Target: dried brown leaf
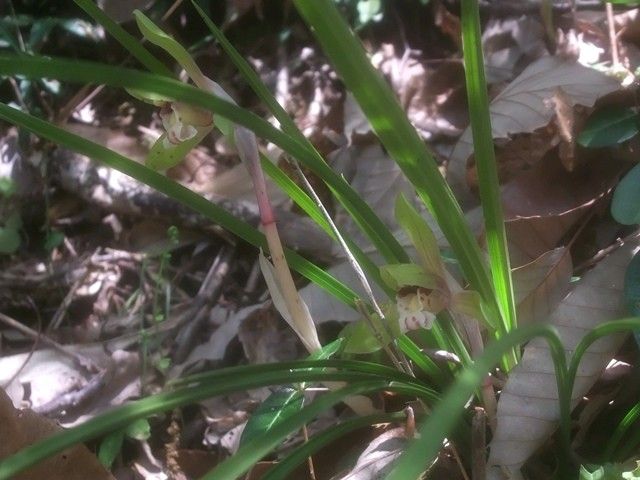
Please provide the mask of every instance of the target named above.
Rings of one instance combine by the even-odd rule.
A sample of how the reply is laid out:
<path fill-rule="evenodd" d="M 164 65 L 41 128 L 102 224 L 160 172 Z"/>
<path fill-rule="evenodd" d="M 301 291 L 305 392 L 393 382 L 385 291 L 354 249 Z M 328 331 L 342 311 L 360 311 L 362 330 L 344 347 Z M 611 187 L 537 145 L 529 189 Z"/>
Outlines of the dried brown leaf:
<path fill-rule="evenodd" d="M 512 371 L 499 399 L 497 429 L 490 446 L 491 479 L 503 479 L 501 471 L 507 471 L 513 479 L 521 478 L 520 467 L 557 427 L 559 419 L 559 407 L 556 377 L 548 346 L 543 339 L 535 339 L 526 346 L 521 362 Z M 626 268 L 638 243 L 634 242 L 624 246 L 600 262 L 562 302 L 550 318 L 550 323 L 557 328 L 567 355 L 571 355 L 584 335 L 603 322 L 613 320 L 624 314 L 625 308 L 622 290 Z M 620 334 L 603 338 L 594 343 L 586 352 L 579 367 L 572 396 L 572 406 L 576 404 L 595 382 L 626 337 Z"/>
<path fill-rule="evenodd" d="M 491 102 L 490 108 L 493 138 L 508 138 L 515 133 L 532 132 L 548 124 L 556 112 L 552 98 L 557 88 L 562 88 L 572 105 L 593 106 L 596 100 L 604 95 L 620 88 L 618 81 L 601 73 L 583 66 L 575 62 L 556 57 L 544 57 L 530 65 Z M 472 203 L 465 184 L 466 161 L 473 150 L 473 146 L 471 130 L 467 128 L 456 145 L 449 161 L 448 179 L 465 203 Z"/>
<path fill-rule="evenodd" d="M 0 388 L 0 459 L 5 458 L 38 441 L 48 437 L 62 429 L 52 421 L 29 410 L 15 410 L 11 398 Z M 84 480 L 88 479 L 97 480 L 114 480 L 99 462 L 95 455 L 88 450 L 84 445 L 79 444 L 38 463 L 33 467 L 13 477 L 14 480 Z"/>

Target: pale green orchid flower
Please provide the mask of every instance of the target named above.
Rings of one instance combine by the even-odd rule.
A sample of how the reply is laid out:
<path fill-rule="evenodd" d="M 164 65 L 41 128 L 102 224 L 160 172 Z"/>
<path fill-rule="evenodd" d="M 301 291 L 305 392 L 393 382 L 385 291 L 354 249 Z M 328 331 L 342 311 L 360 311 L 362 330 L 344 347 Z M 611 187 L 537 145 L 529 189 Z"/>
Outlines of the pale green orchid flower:
<path fill-rule="evenodd" d="M 160 115 L 165 132 L 157 140 L 152 147 L 145 162 L 147 166 L 155 170 L 165 170 L 176 165 L 216 127 L 225 135 L 231 135 L 233 131 L 233 125 L 225 119 L 214 115 L 209 111 L 165 97 L 136 90 L 128 90 L 131 95 L 143 101 L 161 107 Z M 143 35 L 149 42 L 162 48 L 178 62 L 196 86 L 234 104 L 233 100 L 219 84 L 204 75 L 188 52 L 176 41 L 160 29 L 147 17 L 137 9 L 134 14 L 138 26 Z"/>
<path fill-rule="evenodd" d="M 455 318 L 470 318 L 483 324 L 492 325 L 483 308 L 480 296 L 477 292 L 463 289 L 446 269 L 442 260 L 435 236 L 426 222 L 404 197 L 400 196 L 396 202 L 395 215 L 400 226 L 405 230 L 416 249 L 419 262 L 415 263 L 383 265 L 380 269 L 381 277 L 387 286 L 396 293 L 395 302 L 384 308 L 387 330 L 398 336 L 412 330 L 432 328 L 438 314 L 447 309 Z M 344 350 L 350 353 L 368 353 L 380 348 L 380 342 L 375 342 L 365 322 L 361 320 L 347 327 L 343 333 L 348 339 Z M 374 315 L 371 319 L 382 327 L 380 319 Z M 386 335 L 382 335 L 386 342 L 392 340 Z"/>

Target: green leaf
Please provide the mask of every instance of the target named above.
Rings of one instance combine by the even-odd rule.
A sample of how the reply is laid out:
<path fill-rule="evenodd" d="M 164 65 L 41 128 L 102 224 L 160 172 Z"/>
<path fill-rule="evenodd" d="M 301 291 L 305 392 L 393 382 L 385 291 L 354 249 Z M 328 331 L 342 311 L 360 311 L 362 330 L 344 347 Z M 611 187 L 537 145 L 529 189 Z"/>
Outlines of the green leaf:
<path fill-rule="evenodd" d="M 256 409 L 247 423 L 240 439 L 240 446 L 244 446 L 248 442 L 268 433 L 276 424 L 287 418 L 296 414 L 303 408 L 304 402 L 304 396 L 301 391 L 291 387 L 281 387 L 274 392 Z"/>
<path fill-rule="evenodd" d="M 508 251 L 497 164 L 495 156 L 482 48 L 479 8 L 478 2 L 471 0 L 461 0 L 461 18 L 463 53 L 465 72 L 465 78 L 478 179 L 485 229 L 485 233 L 491 273 L 491 285 L 479 285 L 469 276 L 459 252 L 455 251 L 474 290 L 480 293 L 488 308 L 490 316 L 498 315 L 501 335 L 515 328 L 517 323 L 509 254 Z M 517 363 L 518 353 L 515 349 L 503 359 L 503 366 L 507 371 Z M 493 291 L 488 295 L 484 292 L 488 288 Z M 492 311 L 496 302 L 498 307 L 497 311 Z"/>
<path fill-rule="evenodd" d="M 121 450 L 124 438 L 124 433 L 122 430 L 118 430 L 107 435 L 100 444 L 98 451 L 98 458 L 100 462 L 105 468 L 109 469 L 113 463 L 116 457 Z"/>
<path fill-rule="evenodd" d="M 0 118 L 29 130 L 36 134 L 87 156 L 136 179 L 196 211 L 258 248 L 265 248 L 266 241 L 263 235 L 248 224 L 234 217 L 221 207 L 210 202 L 201 196 L 154 171 L 113 151 L 57 127 L 47 122 L 0 103 Z M 347 304 L 355 307 L 353 299 L 359 297 L 353 291 L 329 275 L 323 270 L 303 258 L 291 250 L 285 250 L 287 260 L 293 268 L 309 279 L 328 291 Z M 183 87 L 183 84 L 171 80 L 172 84 L 178 88 Z"/>
<path fill-rule="evenodd" d="M 425 270 L 433 274 L 443 277 L 443 266 L 437 241 L 428 224 L 402 194 L 396 199 L 395 211 L 395 215 L 399 225 L 405 230 L 416 249 Z"/>
<path fill-rule="evenodd" d="M 0 195 L 6 197 L 10 197 L 14 194 L 16 190 L 16 186 L 14 181 L 9 177 L 0 177 Z"/>
<path fill-rule="evenodd" d="M 16 252 L 20 246 L 21 242 L 21 239 L 18 231 L 12 228 L 8 227 L 0 227 L 0 254 L 12 254 Z"/>
<path fill-rule="evenodd" d="M 608 2 L 609 3 L 621 5 L 626 5 L 631 6 L 640 5 L 640 0 L 607 0 Z"/>
<path fill-rule="evenodd" d="M 598 111 L 589 118 L 585 127 L 578 137 L 578 143 L 583 146 L 593 148 L 610 146 L 618 144 L 628 140 L 634 136 L 640 131 L 638 123 L 638 114 L 634 111 L 627 108 L 616 107 L 612 108 L 606 108 Z"/>
<path fill-rule="evenodd" d="M 303 383 L 298 390 L 291 387 L 282 387 L 273 392 L 258 408 L 253 414 L 249 420 L 243 431 L 240 442 L 241 446 L 257 436 L 265 434 L 276 424 L 288 416 L 296 413 L 301 410 L 304 404 Z M 344 347 L 345 340 L 344 338 L 339 338 L 334 341 L 313 352 L 308 356 L 308 360 L 314 360 L 327 359 L 331 357 Z"/>
<path fill-rule="evenodd" d="M 632 170 L 627 173 L 617 186 L 613 196 L 611 207 L 611 212 L 614 219 L 621 224 L 631 225 L 640 223 L 640 165 L 636 165 Z"/>
<path fill-rule="evenodd" d="M 130 88 L 125 88 L 128 94 L 141 101 L 151 104 L 155 106 L 161 106 L 165 103 L 171 102 L 173 100 L 171 98 L 151 92 Z"/>
<path fill-rule="evenodd" d="M 329 404 L 322 402 L 307 412 L 316 414 L 346 396 L 363 393 L 363 382 L 367 383 L 366 391 L 383 388 L 418 395 L 430 404 L 438 398 L 436 393 L 411 377 L 392 368 L 370 363 L 341 360 L 316 360 L 233 367 L 191 376 L 174 383 L 174 390 L 155 395 L 117 407 L 78 426 L 55 434 L 27 447 L 11 456 L 0 461 L 0 480 L 14 479 L 16 474 L 41 460 L 66 449 L 70 446 L 127 426 L 136 419 L 143 418 L 187 404 L 191 404 L 216 395 L 224 395 L 234 391 L 243 391 L 264 386 L 306 381 L 348 381 L 350 386 L 334 394 Z M 295 419 L 287 419 L 288 426 L 278 425 L 274 429 L 282 429 L 284 437 L 301 426 Z M 281 440 L 265 437 L 265 442 L 270 446 Z M 260 443 L 262 448 L 266 448 L 266 444 Z M 263 449 L 257 454 L 262 457 Z M 307 416 L 302 422 L 309 421 Z M 354 386 L 359 383 L 360 389 Z M 249 455 L 253 463 L 253 455 Z"/>
<path fill-rule="evenodd" d="M 167 77 L 145 73 L 135 70 L 103 65 L 99 63 L 76 60 L 54 59 L 39 57 L 20 57 L 13 55 L 0 55 L 0 75 L 24 75 L 28 77 L 47 77 L 74 82 L 104 83 L 113 86 L 124 87 L 156 92 L 207 110 L 226 118 L 253 131 L 256 135 L 277 145 L 310 169 L 328 185 L 338 200 L 352 216 L 358 225 L 367 235 L 389 263 L 408 261 L 408 256 L 403 248 L 380 219 L 344 178 L 331 169 L 317 154 L 310 151 L 308 147 L 273 126 L 268 122 L 228 101 L 215 95 Z"/>
<path fill-rule="evenodd" d="M 358 428 L 369 425 L 384 424 L 406 420 L 406 416 L 404 412 L 397 412 L 393 413 L 378 414 L 352 418 L 343 421 L 316 434 L 306 442 L 299 446 L 267 471 L 265 475 L 261 477 L 261 480 L 279 480 L 287 478 L 292 478 L 292 472 L 296 467 L 318 451 L 324 446 L 328 445 L 339 438 Z"/>
<path fill-rule="evenodd" d="M 124 434 L 128 437 L 137 440 L 147 440 L 151 435 L 151 428 L 149 422 L 145 419 L 137 419 L 132 423 L 124 430 Z"/>
<path fill-rule="evenodd" d="M 317 360 L 326 359 L 330 358 L 344 348 L 345 340 L 342 338 L 338 338 L 333 341 L 319 349 L 311 353 L 308 357 L 309 360 Z"/>
<path fill-rule="evenodd" d="M 63 243 L 65 237 L 64 233 L 56 230 L 51 230 L 47 232 L 44 244 L 44 247 L 47 252 L 50 252 Z"/>
<path fill-rule="evenodd" d="M 287 112 L 278 102 L 270 90 L 241 54 L 235 49 L 222 32 L 211 20 L 197 3 L 192 0 L 193 5 L 200 15 L 212 34 L 243 76 L 250 87 L 268 108 L 279 123 L 283 132 L 289 135 L 298 141 L 320 162 L 325 162 L 315 148 L 298 128 Z M 334 233 L 318 207 L 312 199 L 273 163 L 261 154 L 261 162 L 264 170 L 279 187 L 319 225 L 333 238 Z M 384 288 L 377 267 L 363 251 L 342 231 L 344 238 L 353 254 L 369 278 L 374 280 L 380 287 Z M 383 233 L 390 241 L 396 241 L 390 231 Z M 397 261 L 403 261 L 402 257 L 397 257 Z"/>
<path fill-rule="evenodd" d="M 565 355 L 562 344 L 555 329 L 547 325 L 533 325 L 531 326 L 522 326 L 508 333 L 497 341 L 490 343 L 481 355 L 468 367 L 464 369 L 432 411 L 431 415 L 419 426 L 419 436 L 409 444 L 405 451 L 395 464 L 391 472 L 386 476 L 386 480 L 402 480 L 418 478 L 441 450 L 443 440 L 448 437 L 463 418 L 462 412 L 470 397 L 481 384 L 486 375 L 500 359 L 504 353 L 530 339 L 537 336 L 543 336 L 548 342 L 556 370 L 559 390 L 563 385 L 562 380 L 565 369 Z"/>
<path fill-rule="evenodd" d="M 499 311 L 488 270 L 481 250 L 451 190 L 442 177 L 432 153 L 428 150 L 385 80 L 375 69 L 360 42 L 346 24 L 335 4 L 327 0 L 294 0 L 294 4 L 302 17 L 311 27 L 320 44 L 348 89 L 352 92 L 380 140 L 412 184 L 421 199 L 435 218 L 456 254 L 462 268 L 473 289 L 479 292 L 491 310 L 498 316 Z"/>
<path fill-rule="evenodd" d="M 421 266 L 414 264 L 393 264 L 391 265 L 380 266 L 380 270 L 383 281 L 393 290 L 396 291 L 405 286 L 416 286 L 431 289 L 441 288 L 442 284 L 442 277 L 425 271 Z"/>

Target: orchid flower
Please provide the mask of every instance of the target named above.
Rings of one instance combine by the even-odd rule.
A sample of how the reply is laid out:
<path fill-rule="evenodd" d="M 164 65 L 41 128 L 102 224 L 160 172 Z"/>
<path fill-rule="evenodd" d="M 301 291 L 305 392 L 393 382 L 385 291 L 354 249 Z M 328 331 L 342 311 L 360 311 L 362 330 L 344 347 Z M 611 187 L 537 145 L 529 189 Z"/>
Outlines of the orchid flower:
<path fill-rule="evenodd" d="M 388 287 L 396 293 L 394 303 L 383 309 L 387 320 L 385 324 L 394 335 L 398 336 L 412 330 L 432 328 L 438 314 L 445 310 L 449 311 L 453 316 L 464 320 L 473 319 L 482 323 L 491 324 L 483 309 L 481 299 L 477 292 L 463 289 L 446 269 L 442 260 L 435 236 L 426 222 L 404 197 L 400 196 L 396 204 L 395 214 L 398 222 L 408 235 L 416 250 L 419 262 L 415 263 L 383 265 L 380 269 L 382 279 Z M 379 348 L 379 344 L 374 341 L 363 320 L 346 327 L 344 334 L 348 339 L 345 350 L 352 353 L 364 353 L 373 351 Z M 379 317 L 373 316 L 374 322 L 380 322 Z"/>
<path fill-rule="evenodd" d="M 159 107 L 161 120 L 165 131 L 153 145 L 145 162 L 147 166 L 155 170 L 165 170 L 176 165 L 216 127 L 225 135 L 231 135 L 233 131 L 233 125 L 228 120 L 214 115 L 209 111 L 165 97 L 140 91 L 129 89 L 129 93 L 136 98 Z M 160 29 L 147 17 L 139 11 L 135 11 L 134 15 L 138 26 L 143 35 L 149 42 L 162 48 L 178 62 L 197 87 L 209 92 L 230 102 L 235 103 L 219 84 L 204 75 L 191 56 L 180 44 Z"/>

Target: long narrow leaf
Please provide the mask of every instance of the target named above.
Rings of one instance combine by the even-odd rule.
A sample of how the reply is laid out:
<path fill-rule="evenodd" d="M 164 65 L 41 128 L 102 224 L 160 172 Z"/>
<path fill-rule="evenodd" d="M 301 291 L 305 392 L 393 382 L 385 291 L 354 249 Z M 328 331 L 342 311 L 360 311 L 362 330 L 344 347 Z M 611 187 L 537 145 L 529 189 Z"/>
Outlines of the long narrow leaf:
<path fill-rule="evenodd" d="M 311 198 L 279 168 L 271 162 L 268 158 L 261 156 L 261 164 L 266 174 L 299 206 L 331 237 L 335 238 L 334 232 L 329 224 Z M 389 296 L 393 295 L 381 278 L 379 269 L 364 252 L 363 250 L 350 239 L 345 239 L 352 253 L 369 277 L 375 281 Z"/>
<path fill-rule="evenodd" d="M 0 104 L 0 118 L 28 129 L 40 136 L 99 161 L 136 179 L 167 195 L 210 219 L 244 240 L 259 248 L 266 248 L 266 243 L 263 234 L 244 222 L 234 217 L 223 209 L 184 187 L 156 172 L 115 152 L 30 115 L 23 113 L 4 104 Z M 286 257 L 294 269 L 344 302 L 353 306 L 357 294 L 314 264 L 289 249 Z"/>
<path fill-rule="evenodd" d="M 198 5 L 194 5 L 213 33 L 223 46 L 239 69 L 245 76 L 254 90 L 269 107 L 280 121 L 284 131 L 293 135 L 306 144 L 307 148 L 322 160 L 315 149 L 275 100 L 264 84 L 249 65 L 228 41 L 222 32 L 215 26 Z M 171 72 L 146 49 L 141 42 L 127 32 L 118 24 L 112 20 L 90 0 L 74 0 L 76 4 L 100 24 L 151 72 L 171 76 Z M 276 183 L 298 205 L 321 227 L 330 235 L 334 234 L 319 210 L 310 198 L 276 166 L 265 158 L 261 158 L 264 170 Z M 380 280 L 377 268 L 356 245 L 352 245 L 354 256 L 363 260 L 363 267 L 372 278 L 376 279 L 380 286 L 385 286 Z"/>
<path fill-rule="evenodd" d="M 610 321 L 597 326 L 587 333 L 575 348 L 574 353 L 569 364 L 566 382 L 567 382 L 567 389 L 572 393 L 579 366 L 584 355 L 592 344 L 601 338 L 620 333 L 628 333 L 640 330 L 640 318 L 635 317 L 620 320 Z M 565 437 L 565 441 L 569 442 L 570 428 L 570 420 L 567 415 L 567 419 L 562 422 L 562 430 Z M 570 411 L 571 395 L 563 399 L 565 403 L 560 407 L 566 411 Z"/>
<path fill-rule="evenodd" d="M 357 371 L 328 371 L 322 368 L 313 368 L 314 362 L 292 362 L 306 367 L 293 370 L 290 363 L 244 367 L 244 372 L 235 368 L 217 372 L 220 381 L 210 382 L 196 382 L 171 392 L 156 395 L 116 408 L 93 419 L 77 427 L 58 433 L 24 449 L 12 456 L 0 461 L 0 480 L 9 479 L 26 468 L 77 443 L 89 440 L 114 430 L 122 428 L 136 420 L 211 397 L 264 386 L 309 381 L 342 381 L 359 383 L 365 380 L 379 387 L 410 391 L 414 394 L 424 395 L 426 391 L 416 383 L 392 382 L 397 387 L 391 387 L 387 378 Z M 334 360 L 331 365 L 337 365 Z"/>
<path fill-rule="evenodd" d="M 297 140 L 308 149 L 309 153 L 316 157 L 318 161 L 324 162 L 322 157 L 311 143 L 299 129 L 284 109 L 278 102 L 258 75 L 244 58 L 227 39 L 224 34 L 210 19 L 196 2 L 191 1 L 213 35 L 236 66 L 257 96 L 265 103 L 280 125 L 283 131 Z M 319 209 L 307 195 L 300 189 L 297 195 L 293 195 L 291 189 L 286 191 L 296 203 L 304 209 L 306 213 L 333 238 L 333 233 Z M 381 280 L 378 269 L 369 258 L 356 244 L 343 234 L 352 253 L 366 272 L 381 288 L 385 289 L 385 284 Z M 263 167 L 269 175 L 284 190 L 284 186 L 279 181 L 282 176 L 282 172 L 274 166 L 268 165 L 263 160 Z M 391 240 L 393 236 L 387 229 L 385 233 L 389 247 L 393 249 L 397 258 L 402 258 L 405 254 L 396 242 Z"/>
<path fill-rule="evenodd" d="M 494 296 L 491 280 L 479 247 L 452 192 L 442 177 L 432 156 L 403 111 L 391 90 L 379 73 L 372 66 L 362 46 L 347 26 L 332 0 L 294 0 L 297 9 L 310 26 L 348 88 L 354 95 L 381 141 L 415 188 L 418 194 L 433 215 L 448 239 L 472 287 L 480 293 L 493 315 L 501 314 Z"/>
<path fill-rule="evenodd" d="M 412 390 L 402 385 L 392 383 L 387 385 L 379 380 L 375 381 L 354 383 L 334 392 L 329 393 L 317 399 L 310 405 L 301 410 L 297 415 L 287 418 L 272 429 L 269 434 L 249 442 L 237 451 L 235 455 L 226 460 L 210 473 L 199 480 L 234 480 L 247 471 L 251 466 L 276 447 L 291 433 L 301 427 L 324 410 L 329 408 L 346 397 L 384 388 L 390 391 L 407 394 L 412 394 Z"/>
<path fill-rule="evenodd" d="M 325 162 L 321 161 L 297 140 L 279 130 L 258 116 L 209 93 L 167 77 L 145 73 L 135 70 L 76 60 L 71 61 L 59 58 L 21 57 L 0 54 L 0 75 L 22 75 L 39 78 L 46 77 L 73 82 L 103 83 L 112 86 L 130 88 L 165 96 L 209 110 L 252 131 L 259 137 L 269 141 L 280 147 L 309 168 L 328 185 L 356 222 L 389 263 L 408 261 L 408 257 L 396 239 L 391 235 L 384 224 L 345 179 L 332 170 Z"/>
<path fill-rule="evenodd" d="M 481 44 L 478 2 L 474 0 L 462 0 L 462 31 L 465 74 L 476 162 L 479 180 L 480 193 L 483 210 L 488 250 L 494 287 L 501 310 L 502 329 L 503 333 L 516 327 L 516 313 L 506 235 L 492 134 Z"/>

